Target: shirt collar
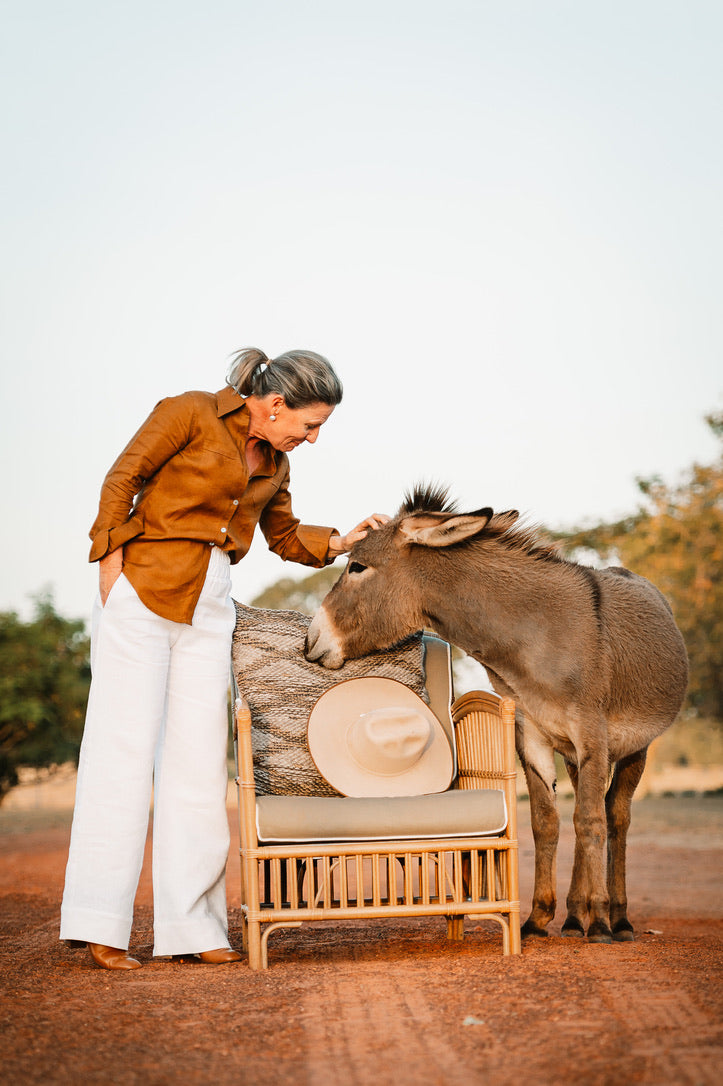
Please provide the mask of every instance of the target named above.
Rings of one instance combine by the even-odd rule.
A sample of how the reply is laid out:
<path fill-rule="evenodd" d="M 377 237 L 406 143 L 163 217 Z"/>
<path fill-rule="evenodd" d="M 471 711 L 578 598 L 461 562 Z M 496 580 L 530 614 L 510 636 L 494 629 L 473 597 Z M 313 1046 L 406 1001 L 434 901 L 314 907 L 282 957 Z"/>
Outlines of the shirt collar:
<path fill-rule="evenodd" d="M 220 418 L 234 411 L 239 410 L 245 407 L 245 399 L 230 386 L 226 386 L 216 394 L 217 404 L 217 417 Z"/>
<path fill-rule="evenodd" d="M 217 404 L 217 417 L 221 418 L 236 412 L 240 412 L 235 421 L 244 443 L 247 437 L 250 419 L 245 399 L 230 386 L 226 386 L 216 394 Z M 273 477 L 277 472 L 283 455 L 266 442 L 262 442 L 261 448 L 264 454 L 264 460 L 256 475 Z"/>

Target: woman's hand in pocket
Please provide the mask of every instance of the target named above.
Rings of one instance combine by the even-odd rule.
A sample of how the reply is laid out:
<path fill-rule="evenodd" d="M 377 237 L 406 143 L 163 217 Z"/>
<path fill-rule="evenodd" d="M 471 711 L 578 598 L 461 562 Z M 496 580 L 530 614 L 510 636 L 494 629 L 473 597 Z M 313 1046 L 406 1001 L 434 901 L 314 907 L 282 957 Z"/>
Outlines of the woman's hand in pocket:
<path fill-rule="evenodd" d="M 123 562 L 123 548 L 119 548 L 107 555 L 99 561 L 99 587 L 101 603 L 104 608 L 113 586 L 122 572 Z"/>

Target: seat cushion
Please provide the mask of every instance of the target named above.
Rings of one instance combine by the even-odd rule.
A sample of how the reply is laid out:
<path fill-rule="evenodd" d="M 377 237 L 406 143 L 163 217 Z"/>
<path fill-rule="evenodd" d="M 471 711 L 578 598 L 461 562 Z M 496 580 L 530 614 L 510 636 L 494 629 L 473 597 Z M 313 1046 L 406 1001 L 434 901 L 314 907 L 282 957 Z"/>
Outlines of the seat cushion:
<path fill-rule="evenodd" d="M 257 802 L 257 830 L 259 841 L 266 844 L 336 841 L 386 840 L 447 837 L 492 836 L 500 834 L 508 824 L 504 792 L 496 789 L 452 790 L 438 794 L 409 797 L 373 798 L 274 796 L 259 796 Z"/>
<path fill-rule="evenodd" d="M 348 661 L 341 670 L 328 670 L 304 657 L 304 642 L 311 619 L 300 612 L 248 607 L 236 602 L 237 618 L 232 647 L 232 667 L 236 683 L 251 708 L 254 773 L 257 795 L 338 796 L 338 792 L 321 776 L 310 755 L 307 740 L 307 724 L 310 711 L 319 697 L 343 679 L 373 676 L 394 679 L 409 687 L 428 703 L 424 677 L 424 649 L 421 635 L 414 635 L 393 648 Z"/>

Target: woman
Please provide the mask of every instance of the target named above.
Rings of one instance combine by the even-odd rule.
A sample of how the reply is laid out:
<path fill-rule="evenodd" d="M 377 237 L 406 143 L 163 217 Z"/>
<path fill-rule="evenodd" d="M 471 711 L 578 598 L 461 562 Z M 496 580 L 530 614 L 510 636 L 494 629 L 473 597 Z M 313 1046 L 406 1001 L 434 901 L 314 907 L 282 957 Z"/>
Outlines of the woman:
<path fill-rule="evenodd" d="M 229 843 L 226 809 L 227 686 L 235 612 L 230 596 L 229 566 L 247 554 L 257 523 L 271 548 L 284 559 L 322 568 L 387 518 L 374 514 L 342 537 L 334 529 L 301 524 L 291 511 L 288 453 L 305 441 L 312 443 L 342 397 L 342 386 L 327 360 L 313 352 L 291 351 L 271 361 L 258 349 L 245 349 L 234 356 L 225 387 L 219 393 L 190 392 L 161 401 L 110 469 L 102 488 L 98 515 L 91 530 L 91 561 L 99 561 L 100 587 L 92 627 L 92 681 L 79 767 L 74 816 L 59 936 L 74 945 L 88 945 L 95 964 L 108 969 L 135 969 L 141 963 L 128 955 L 134 898 L 143 858 L 151 790 L 154 798 L 154 955 L 198 957 L 205 963 L 220 964 L 241 960 L 228 941 L 224 875 Z"/>

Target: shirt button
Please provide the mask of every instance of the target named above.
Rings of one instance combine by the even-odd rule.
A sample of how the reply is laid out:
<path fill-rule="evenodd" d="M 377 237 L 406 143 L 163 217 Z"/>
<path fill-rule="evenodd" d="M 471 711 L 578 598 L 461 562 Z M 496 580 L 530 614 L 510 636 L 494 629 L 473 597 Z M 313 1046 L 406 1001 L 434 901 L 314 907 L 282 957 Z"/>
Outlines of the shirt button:
<path fill-rule="evenodd" d="M 221 533 L 226 533 L 227 530 L 226 527 L 222 527 L 221 529 Z"/>
<path fill-rule="evenodd" d="M 238 499 L 234 499 L 233 502 L 234 506 L 238 506 L 239 502 Z"/>

